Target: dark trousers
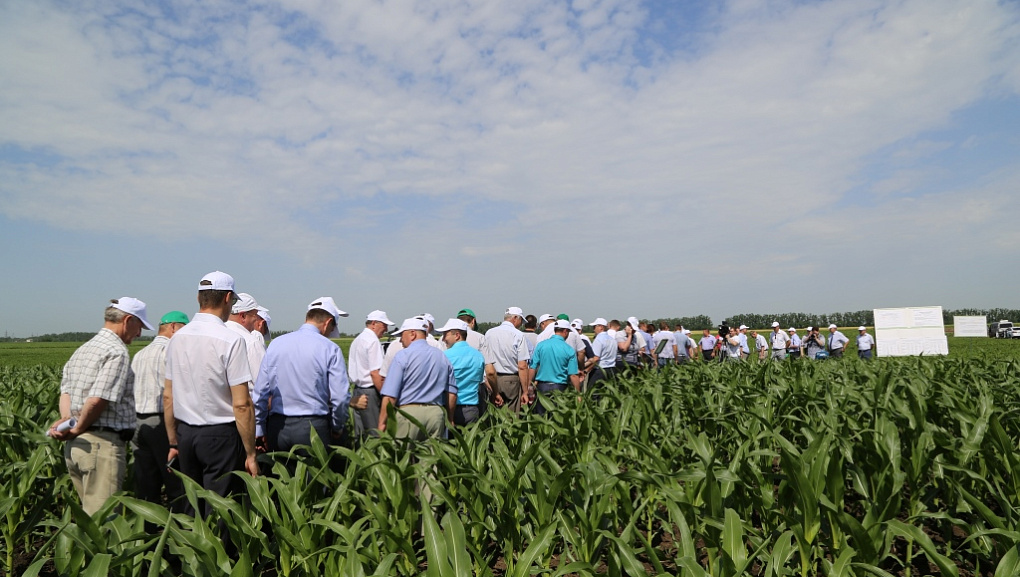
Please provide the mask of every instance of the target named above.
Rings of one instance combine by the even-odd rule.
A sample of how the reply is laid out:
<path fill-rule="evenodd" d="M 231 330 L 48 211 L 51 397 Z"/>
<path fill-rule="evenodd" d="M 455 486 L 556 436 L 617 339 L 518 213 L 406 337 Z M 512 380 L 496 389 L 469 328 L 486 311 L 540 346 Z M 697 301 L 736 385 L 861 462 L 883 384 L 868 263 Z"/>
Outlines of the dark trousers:
<path fill-rule="evenodd" d="M 543 397 L 548 397 L 557 392 L 566 390 L 566 384 L 560 384 L 544 382 L 540 382 L 536 384 L 538 395 L 537 402 L 534 409 L 534 412 L 539 415 L 543 415 L 547 413 L 549 409 L 546 405 L 548 401 L 543 399 Z"/>
<path fill-rule="evenodd" d="M 286 416 L 278 414 L 272 414 L 267 418 L 266 429 L 266 439 L 270 451 L 289 452 L 294 446 L 311 444 L 311 429 L 315 430 L 323 444 L 329 445 L 331 441 L 329 417 L 325 416 Z M 302 449 L 296 453 L 307 457 L 307 452 Z"/>
<path fill-rule="evenodd" d="M 833 350 L 829 350 L 829 354 L 830 358 L 842 358 L 843 354 L 843 349 L 831 349 Z"/>
<path fill-rule="evenodd" d="M 373 435 L 377 433 L 380 410 L 381 398 L 379 392 L 373 387 L 362 388 L 358 387 L 354 389 L 351 398 L 352 405 L 355 400 L 362 396 L 367 398 L 367 407 L 364 409 L 356 409 L 354 412 L 354 433 L 358 439 L 362 439 L 367 435 Z"/>
<path fill-rule="evenodd" d="M 872 349 L 868 349 L 866 350 L 859 350 L 858 353 L 859 358 L 862 359 L 867 360 L 872 358 L 873 353 Z"/>
<path fill-rule="evenodd" d="M 178 442 L 180 469 L 182 473 L 198 483 L 204 488 L 224 497 L 243 488 L 239 479 L 230 473 L 234 471 L 243 471 L 245 455 L 243 444 L 234 422 L 216 425 L 194 426 L 178 421 Z M 212 508 L 207 502 L 203 507 L 205 516 L 211 514 Z M 195 512 L 187 502 L 184 511 L 192 516 Z"/>
<path fill-rule="evenodd" d="M 131 444 L 134 457 L 133 475 L 136 495 L 143 500 L 158 504 L 162 504 L 162 491 L 165 485 L 167 499 L 173 512 L 183 511 L 183 503 L 177 500 L 183 495 L 183 487 L 180 479 L 167 468 L 167 458 L 169 446 L 163 415 L 159 413 L 148 415 L 139 415 L 135 435 Z"/>
<path fill-rule="evenodd" d="M 458 405 L 455 406 L 454 415 L 454 423 L 458 426 L 464 426 L 479 420 L 481 412 L 479 405 Z"/>
<path fill-rule="evenodd" d="M 702 360 L 706 362 L 713 360 L 715 356 L 714 350 L 708 350 L 702 349 Z"/>
<path fill-rule="evenodd" d="M 598 383 L 602 381 L 610 379 L 615 375 L 616 369 L 615 367 L 602 367 L 596 366 L 589 377 L 588 386 L 589 390 L 595 390 Z"/>

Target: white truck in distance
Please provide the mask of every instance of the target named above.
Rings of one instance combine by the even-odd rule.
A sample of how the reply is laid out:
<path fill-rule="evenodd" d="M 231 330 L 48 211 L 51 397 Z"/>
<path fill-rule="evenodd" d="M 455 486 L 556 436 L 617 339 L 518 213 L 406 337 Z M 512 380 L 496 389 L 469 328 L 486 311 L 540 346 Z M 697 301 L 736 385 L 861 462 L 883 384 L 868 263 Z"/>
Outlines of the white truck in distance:
<path fill-rule="evenodd" d="M 988 332 L 988 336 L 992 338 L 1004 338 L 1008 339 L 1015 338 L 1020 338 L 1020 327 L 1015 327 L 1011 321 L 1005 320 L 999 320 L 1001 321 L 991 323 Z"/>

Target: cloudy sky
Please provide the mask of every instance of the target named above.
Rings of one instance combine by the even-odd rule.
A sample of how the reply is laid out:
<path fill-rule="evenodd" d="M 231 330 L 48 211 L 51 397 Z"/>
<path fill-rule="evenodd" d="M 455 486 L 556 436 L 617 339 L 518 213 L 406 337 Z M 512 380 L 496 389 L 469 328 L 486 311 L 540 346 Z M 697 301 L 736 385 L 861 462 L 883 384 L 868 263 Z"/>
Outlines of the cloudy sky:
<path fill-rule="evenodd" d="M 0 3 L 0 331 L 17 336 L 98 328 L 106 299 L 129 295 L 149 302 L 151 318 L 173 308 L 194 313 L 196 281 L 209 270 L 224 270 L 273 312 L 274 329 L 296 329 L 310 300 L 328 294 L 353 316 L 341 328 L 354 333 L 367 312 L 380 307 L 396 320 L 428 310 L 442 321 L 467 305 L 483 320 L 497 320 L 506 306 L 584 317 L 727 315 L 744 312 L 830 312 L 900 306 L 1017 307 L 1020 247 L 1020 3 L 1008 0 L 671 0 L 382 0 L 341 2 L 333 0 L 118 2 L 32 0 Z"/>

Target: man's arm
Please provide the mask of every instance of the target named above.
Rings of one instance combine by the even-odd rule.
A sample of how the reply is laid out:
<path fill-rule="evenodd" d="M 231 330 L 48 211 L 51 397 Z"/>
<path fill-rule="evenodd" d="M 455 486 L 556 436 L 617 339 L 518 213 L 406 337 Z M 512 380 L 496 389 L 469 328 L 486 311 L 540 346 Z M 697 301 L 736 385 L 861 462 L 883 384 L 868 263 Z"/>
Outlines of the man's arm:
<path fill-rule="evenodd" d="M 380 410 L 380 415 L 378 421 L 378 430 L 381 432 L 385 432 L 388 418 L 388 407 L 391 405 L 395 405 L 395 399 L 392 397 L 383 395 Z"/>
<path fill-rule="evenodd" d="M 533 377 L 533 371 L 530 370 L 528 361 L 518 361 L 518 374 L 522 388 L 520 398 L 522 403 L 527 404 L 529 400 L 528 393 Z"/>
<path fill-rule="evenodd" d="M 381 375 L 379 369 L 370 371 L 370 374 L 373 385 L 379 393 L 382 389 L 384 379 Z"/>
<path fill-rule="evenodd" d="M 237 429 L 240 435 L 246 455 L 245 468 L 250 475 L 254 477 L 258 475 L 258 466 L 256 462 L 255 431 L 255 424 L 254 409 L 247 382 L 242 384 L 231 386 L 230 390 L 234 415 Z"/>
<path fill-rule="evenodd" d="M 578 374 L 574 374 L 569 376 L 570 383 L 575 389 L 579 394 L 581 391 L 581 382 L 580 378 Z"/>
<path fill-rule="evenodd" d="M 164 418 L 165 427 L 170 447 L 167 459 L 168 463 L 178 454 L 177 443 L 178 445 L 177 434 L 177 425 L 174 413 L 172 381 L 168 379 L 164 382 L 163 398 Z"/>
<path fill-rule="evenodd" d="M 56 431 L 54 427 L 66 419 L 61 419 L 54 423 L 51 428 L 52 429 L 51 436 L 59 440 L 64 441 L 71 440 L 87 431 L 107 407 L 109 402 L 107 400 L 97 397 L 88 397 L 85 401 L 76 422 L 74 427 L 66 431 Z M 70 418 L 70 398 L 68 394 L 66 403 L 68 415 Z M 64 394 L 61 397 L 61 408 L 62 414 L 64 409 Z"/>

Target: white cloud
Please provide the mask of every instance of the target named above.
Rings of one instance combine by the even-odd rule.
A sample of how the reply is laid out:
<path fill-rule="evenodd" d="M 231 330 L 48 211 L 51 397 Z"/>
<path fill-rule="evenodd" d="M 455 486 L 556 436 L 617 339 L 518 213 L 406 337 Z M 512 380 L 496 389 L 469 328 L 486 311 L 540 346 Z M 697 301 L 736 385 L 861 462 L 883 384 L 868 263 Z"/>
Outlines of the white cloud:
<path fill-rule="evenodd" d="M 321 244 L 363 247 L 352 253 L 351 271 L 367 270 L 377 261 L 456 268 L 459 257 L 482 258 L 523 251 L 548 264 L 567 262 L 601 233 L 656 237 L 687 232 L 686 267 L 711 280 L 742 270 L 755 279 L 783 273 L 799 279 L 827 267 L 816 258 L 779 249 L 774 237 L 825 220 L 843 234 L 854 234 L 842 214 L 898 238 L 911 238 L 888 221 L 896 213 L 941 226 L 947 207 L 966 215 L 961 234 L 982 230 L 1014 206 L 993 182 L 923 199 L 894 199 L 933 183 L 925 158 L 953 145 L 947 138 L 929 142 L 923 134 L 946 127 L 953 114 L 990 96 L 1017 97 L 1018 29 L 1016 5 L 985 0 L 961 4 L 948 0 L 789 2 L 728 1 L 695 53 L 656 51 L 646 67 L 633 55 L 654 12 L 624 0 L 345 3 L 298 0 L 260 4 L 241 13 L 230 3 L 176 3 L 171 7 L 82 5 L 70 11 L 47 2 L 9 4 L 0 9 L 0 144 L 47 151 L 64 159 L 54 167 L 0 162 L 0 211 L 13 218 L 41 220 L 59 228 L 109 230 L 107 215 L 126 206 L 138 233 L 162 220 L 182 223 L 182 233 L 250 246 L 254 229 L 257 249 L 298 256 Z M 476 229 L 471 214 L 432 214 L 429 218 L 471 239 L 415 242 L 428 199 L 444 207 L 475 203 L 499 202 L 508 207 Z M 598 254 L 649 270 L 660 265 L 659 252 L 623 242 L 606 245 Z M 719 246 L 713 232 L 723 227 L 754 230 L 766 254 L 745 265 L 745 245 Z M 899 160 L 917 162 L 881 176 L 868 171 L 875 154 L 912 139 L 918 144 L 900 149 Z M 877 194 L 878 210 L 843 209 L 844 195 L 862 185 Z M 1015 245 L 985 239 L 1015 255 Z M 391 201 L 385 206 L 372 203 L 381 192 Z M 915 234 L 937 239 L 930 225 Z"/>

